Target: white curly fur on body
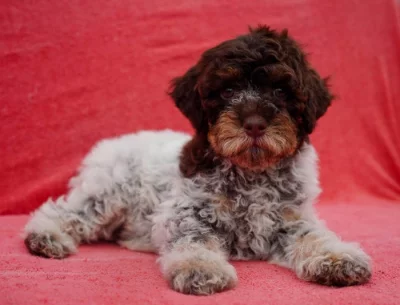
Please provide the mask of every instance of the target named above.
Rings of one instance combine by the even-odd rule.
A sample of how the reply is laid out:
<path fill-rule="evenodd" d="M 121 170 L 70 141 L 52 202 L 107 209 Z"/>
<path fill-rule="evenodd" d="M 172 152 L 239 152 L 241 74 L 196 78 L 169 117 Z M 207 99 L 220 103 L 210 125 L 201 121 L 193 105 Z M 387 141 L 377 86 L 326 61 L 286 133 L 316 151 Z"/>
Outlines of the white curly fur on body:
<path fill-rule="evenodd" d="M 224 42 L 204 52 L 199 61 L 184 74 L 172 81 L 170 95 L 178 109 L 188 118 L 195 130 L 194 137 L 171 131 L 154 132 L 148 131 L 102 141 L 86 157 L 77 177 L 71 180 L 69 194 L 54 201 L 50 199 L 35 212 L 26 227 L 25 243 L 31 253 L 47 257 L 62 258 L 74 252 L 80 243 L 107 239 L 133 250 L 158 252 L 162 272 L 172 288 L 183 293 L 205 295 L 234 287 L 237 282 L 236 272 L 228 259 L 248 260 L 253 259 L 264 260 L 290 268 L 302 279 L 327 285 L 344 286 L 360 284 L 369 280 L 371 274 L 369 258 L 356 244 L 343 242 L 319 221 L 313 209 L 313 204 L 320 191 L 319 187 L 316 152 L 308 140 L 319 119 L 327 110 L 333 98 L 327 80 L 320 77 L 310 65 L 299 45 L 285 31 L 279 32 L 261 25 L 256 28 L 250 28 L 249 33 Z"/>
<path fill-rule="evenodd" d="M 318 184 L 317 157 L 312 145 L 304 143 L 298 154 L 292 159 L 260 173 L 246 172 L 225 161 L 208 174 L 196 174 L 193 178 L 183 178 L 179 170 L 179 154 L 184 144 L 190 140 L 190 135 L 167 130 L 159 132 L 146 131 L 102 141 L 84 159 L 79 175 L 71 180 L 69 194 L 54 201 L 50 199 L 34 212 L 25 229 L 25 242 L 31 252 L 45 257 L 62 258 L 76 251 L 78 244 L 104 239 L 113 241 L 132 250 L 155 251 L 159 253 L 162 272 L 173 289 L 184 293 L 199 294 L 209 294 L 236 286 L 237 278 L 234 268 L 227 259 L 262 259 L 293 269 L 300 278 L 325 284 L 342 286 L 363 283 L 370 278 L 370 267 L 369 258 L 357 245 L 343 242 L 317 219 L 312 206 L 320 191 Z"/>

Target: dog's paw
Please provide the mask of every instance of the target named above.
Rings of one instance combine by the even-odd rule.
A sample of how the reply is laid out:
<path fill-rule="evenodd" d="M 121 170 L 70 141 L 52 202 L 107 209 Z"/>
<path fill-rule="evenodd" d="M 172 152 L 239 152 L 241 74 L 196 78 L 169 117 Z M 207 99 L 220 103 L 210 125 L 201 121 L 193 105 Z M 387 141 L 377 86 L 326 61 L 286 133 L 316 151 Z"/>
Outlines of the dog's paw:
<path fill-rule="evenodd" d="M 307 265 L 303 266 L 306 268 L 302 277 L 306 279 L 323 285 L 343 287 L 362 284 L 368 282 L 371 276 L 371 269 L 368 257 L 361 256 L 355 257 L 345 253 L 339 254 L 329 254 L 324 256 L 309 260 Z"/>
<path fill-rule="evenodd" d="M 185 294 L 204 295 L 208 295 L 232 288 L 236 285 L 237 281 L 236 271 L 235 271 L 234 267 L 227 262 L 217 264 L 216 262 L 203 260 L 189 259 L 190 260 L 183 261 L 176 265 L 173 270 L 170 271 L 170 276 L 169 281 L 172 288 L 177 291 Z"/>
<path fill-rule="evenodd" d="M 61 259 L 76 251 L 76 249 L 73 240 L 69 236 L 61 237 L 56 237 L 56 235 L 48 233 L 27 233 L 24 242 L 30 253 L 36 255 L 49 258 Z"/>

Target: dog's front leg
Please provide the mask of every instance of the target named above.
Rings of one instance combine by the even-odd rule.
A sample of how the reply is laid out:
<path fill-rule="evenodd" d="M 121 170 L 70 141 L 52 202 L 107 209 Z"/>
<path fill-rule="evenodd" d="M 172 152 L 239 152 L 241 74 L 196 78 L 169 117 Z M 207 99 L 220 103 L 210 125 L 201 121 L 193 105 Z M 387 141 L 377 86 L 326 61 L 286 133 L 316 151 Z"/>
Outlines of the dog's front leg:
<path fill-rule="evenodd" d="M 305 220 L 298 220 L 289 223 L 282 231 L 286 232 L 281 235 L 281 245 L 284 245 L 281 259 L 281 263 L 288 265 L 295 271 L 299 278 L 309 281 L 316 282 L 324 285 L 339 286 L 346 286 L 362 284 L 368 281 L 371 275 L 370 260 L 368 256 L 357 244 L 344 242 L 332 232 L 328 230 L 325 226 Z"/>
<path fill-rule="evenodd" d="M 236 271 L 232 265 L 228 263 L 226 255 L 222 249 L 220 241 L 216 237 L 207 234 L 207 236 L 187 236 L 176 239 L 168 244 L 168 245 L 161 253 L 160 260 L 162 271 L 172 289 L 186 294 L 207 295 L 234 287 L 237 281 Z"/>

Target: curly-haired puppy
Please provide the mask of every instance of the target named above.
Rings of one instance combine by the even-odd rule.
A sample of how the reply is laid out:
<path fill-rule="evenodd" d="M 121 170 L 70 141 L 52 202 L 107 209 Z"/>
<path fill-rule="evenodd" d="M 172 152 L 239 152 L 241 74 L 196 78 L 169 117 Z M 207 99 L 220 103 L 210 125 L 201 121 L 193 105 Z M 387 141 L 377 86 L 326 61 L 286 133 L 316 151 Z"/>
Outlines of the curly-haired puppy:
<path fill-rule="evenodd" d="M 285 31 L 278 32 L 261 25 L 245 35 L 224 42 L 204 53 L 198 62 L 182 76 L 173 81 L 170 94 L 177 106 L 190 121 L 196 131 L 194 137 L 171 131 L 141 132 L 99 142 L 84 160 L 79 175 L 71 180 L 69 194 L 54 201 L 50 199 L 35 212 L 26 227 L 25 243 L 32 254 L 53 258 L 62 258 L 76 251 L 78 244 L 108 239 L 132 250 L 159 252 L 162 272 L 173 290 L 189 294 L 206 295 L 234 287 L 237 282 L 236 271 L 227 260 L 264 260 L 290 268 L 302 279 L 327 285 L 344 286 L 366 283 L 371 275 L 370 259 L 357 244 L 343 242 L 318 220 L 312 205 L 320 192 L 317 167 L 317 156 L 309 138 L 318 120 L 326 111 L 332 99 L 326 83 L 309 64 L 301 48 Z"/>

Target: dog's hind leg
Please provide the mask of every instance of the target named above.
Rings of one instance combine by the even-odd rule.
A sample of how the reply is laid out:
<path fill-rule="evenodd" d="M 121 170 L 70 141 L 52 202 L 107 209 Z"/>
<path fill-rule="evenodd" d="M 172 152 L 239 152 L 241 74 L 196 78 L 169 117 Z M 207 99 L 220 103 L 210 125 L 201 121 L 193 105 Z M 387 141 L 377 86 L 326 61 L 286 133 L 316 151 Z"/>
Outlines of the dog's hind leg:
<path fill-rule="evenodd" d="M 173 144 L 174 150 L 178 148 L 188 137 L 168 131 L 163 133 L 146 132 L 128 135 L 113 139 L 106 139 L 96 145 L 83 161 L 79 175 L 71 180 L 71 190 L 65 197 L 61 197 L 54 201 L 50 199 L 39 208 L 33 215 L 25 229 L 25 243 L 28 249 L 34 254 L 47 257 L 62 258 L 75 251 L 80 243 L 101 240 L 115 241 L 122 246 L 132 249 L 146 251 L 153 251 L 150 237 L 152 224 L 151 217 L 160 201 L 162 191 L 166 191 L 177 174 L 175 154 L 170 152 L 169 145 Z M 167 154 L 160 158 L 160 150 Z M 159 168 L 164 170 L 159 172 Z"/>
<path fill-rule="evenodd" d="M 127 215 L 137 201 L 138 185 L 134 161 L 125 156 L 122 148 L 126 146 L 126 140 L 122 139 L 102 141 L 90 152 L 83 162 L 79 175 L 70 181 L 70 192 L 54 201 L 50 199 L 34 212 L 25 229 L 25 244 L 31 253 L 45 257 L 62 258 L 76 251 L 77 246 L 81 243 L 87 243 L 99 240 L 116 240 L 115 234 L 121 232 L 120 228 L 124 225 Z M 134 154 L 124 153 L 129 156 Z"/>
<path fill-rule="evenodd" d="M 25 244 L 31 253 L 37 255 L 52 258 L 62 258 L 76 251 L 77 246 L 81 243 L 87 243 L 99 240 L 113 240 L 113 234 L 125 221 L 124 211 L 126 210 L 126 206 L 116 201 L 116 198 L 106 196 L 102 197 L 87 197 L 82 194 L 78 194 L 80 190 L 72 190 L 71 194 L 65 198 L 61 197 L 54 201 L 50 199 L 35 211 L 25 228 Z"/>

